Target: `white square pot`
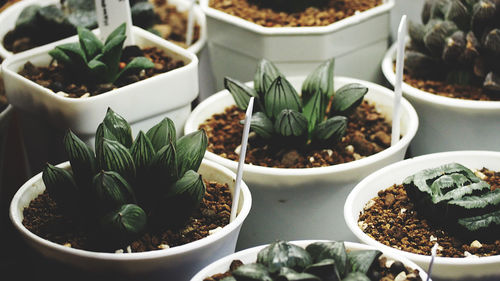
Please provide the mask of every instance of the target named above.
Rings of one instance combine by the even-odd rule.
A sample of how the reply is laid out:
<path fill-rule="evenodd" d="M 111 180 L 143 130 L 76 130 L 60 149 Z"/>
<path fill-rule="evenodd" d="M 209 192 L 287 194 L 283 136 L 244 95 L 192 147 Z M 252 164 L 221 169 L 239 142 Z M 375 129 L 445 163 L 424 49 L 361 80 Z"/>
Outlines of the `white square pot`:
<path fill-rule="evenodd" d="M 377 66 L 382 59 L 388 43 L 390 26 L 390 12 L 394 5 L 394 0 L 385 0 L 383 4 L 334 23 L 327 26 L 315 27 L 264 27 L 237 17 L 212 8 L 208 4 L 209 0 L 200 0 L 201 6 L 207 17 L 208 44 L 212 66 L 218 89 L 223 89 L 223 76 L 230 76 L 241 81 L 247 81 L 253 79 L 254 70 L 259 61 L 263 58 L 273 61 L 284 74 L 290 76 L 306 75 L 322 62 L 331 58 L 336 58 L 336 74 L 343 75 L 373 81 L 381 81 L 380 71 Z"/>

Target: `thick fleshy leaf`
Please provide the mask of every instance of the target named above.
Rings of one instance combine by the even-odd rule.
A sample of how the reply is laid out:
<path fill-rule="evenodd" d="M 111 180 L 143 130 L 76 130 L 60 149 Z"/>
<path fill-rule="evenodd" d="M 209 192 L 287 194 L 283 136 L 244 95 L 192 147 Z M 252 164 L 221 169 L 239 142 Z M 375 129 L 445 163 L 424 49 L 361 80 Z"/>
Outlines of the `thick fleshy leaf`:
<path fill-rule="evenodd" d="M 298 272 L 292 269 L 286 267 L 282 267 L 284 268 L 281 268 L 278 276 L 276 279 L 278 281 L 321 281 L 321 279 L 314 275 L 307 273 Z"/>
<path fill-rule="evenodd" d="M 96 131 L 95 142 L 95 149 L 96 155 L 100 154 L 102 150 L 102 145 L 103 139 L 113 140 L 117 141 L 117 139 L 112 133 L 104 124 L 105 123 L 100 123 Z"/>
<path fill-rule="evenodd" d="M 74 177 L 76 181 L 81 187 L 85 187 L 90 185 L 93 177 L 97 171 L 97 164 L 95 156 L 93 151 L 81 140 L 70 130 L 66 134 L 64 138 L 64 142 L 65 150 L 68 156 L 72 169 Z"/>
<path fill-rule="evenodd" d="M 407 50 L 405 53 L 405 71 L 414 75 L 421 77 L 433 77 L 439 74 L 442 67 L 440 67 L 440 60 L 436 58 L 417 51 Z"/>
<path fill-rule="evenodd" d="M 455 64 L 458 60 L 458 59 L 463 53 L 466 47 L 466 34 L 462 31 L 457 31 L 451 35 L 453 36 L 447 37 L 445 41 L 445 45 L 441 58 L 446 62 Z"/>
<path fill-rule="evenodd" d="M 457 199 L 451 200 L 447 203 L 450 204 L 455 205 L 463 207 L 467 209 L 478 208 L 484 208 L 490 205 L 494 206 L 500 204 L 500 188 L 495 190 L 478 196 L 473 195 L 464 197 Z"/>
<path fill-rule="evenodd" d="M 114 171 L 118 173 L 127 180 L 131 180 L 135 178 L 135 165 L 131 155 L 128 149 L 124 146 L 118 142 L 113 140 L 103 139 L 102 144 L 101 150 L 97 152 L 97 158 L 99 165 L 100 169 L 107 171 Z"/>
<path fill-rule="evenodd" d="M 86 59 L 85 55 L 81 49 L 78 43 L 68 43 L 60 45 L 59 45 L 54 49 L 57 49 L 64 53 L 67 56 L 63 58 L 66 60 L 66 57 L 70 59 L 69 65 L 66 61 L 66 64 L 66 65 L 71 68 L 75 71 L 79 69 L 85 68 L 87 62 Z M 62 56 L 57 56 L 59 57 L 54 57 L 54 59 L 60 58 Z M 64 64 L 65 62 L 65 61 L 60 62 Z M 54 54 L 54 52 L 51 53 Z"/>
<path fill-rule="evenodd" d="M 57 204 L 61 209 L 70 213 L 75 213 L 79 199 L 79 195 L 78 188 L 71 173 L 66 170 L 52 165 L 47 163 L 43 170 L 42 178 L 47 191 L 49 195 Z"/>
<path fill-rule="evenodd" d="M 165 195 L 167 198 L 170 197 L 185 196 L 189 197 L 189 202 L 195 207 L 201 202 L 204 196 L 206 188 L 202 179 L 201 175 L 196 172 L 192 170 L 189 170 L 178 180 L 174 184 Z"/>
<path fill-rule="evenodd" d="M 347 255 L 351 268 L 350 272 L 358 272 L 362 273 L 366 275 L 374 262 L 378 261 L 378 259 L 382 254 L 382 252 L 375 250 L 360 250 L 356 251 L 350 251 Z"/>
<path fill-rule="evenodd" d="M 358 272 L 351 272 L 353 273 L 349 273 L 342 281 L 371 281 L 365 274 Z"/>
<path fill-rule="evenodd" d="M 107 66 L 102 62 L 96 59 L 93 59 L 87 63 L 87 67 L 88 67 L 90 72 L 94 77 L 98 77 L 104 75 L 107 71 Z"/>
<path fill-rule="evenodd" d="M 64 65 L 68 65 L 72 62 L 70 57 L 64 52 L 60 49 L 56 48 L 52 50 L 50 50 L 48 54 L 59 63 Z"/>
<path fill-rule="evenodd" d="M 136 57 L 126 65 L 125 68 L 120 71 L 114 78 L 115 81 L 124 75 L 134 74 L 139 72 L 140 70 L 145 69 L 153 68 L 155 65 L 151 60 L 145 57 Z"/>
<path fill-rule="evenodd" d="M 325 114 L 327 101 L 326 95 L 324 95 L 318 90 L 305 104 L 303 110 L 303 114 L 308 121 L 308 131 L 309 133 L 313 132 L 317 124 L 323 121 Z"/>
<path fill-rule="evenodd" d="M 444 12 L 445 20 L 452 21 L 457 25 L 460 29 L 465 30 L 469 28 L 471 17 L 469 12 L 466 6 L 459 0 L 451 0 L 446 4 L 444 8 Z"/>
<path fill-rule="evenodd" d="M 266 266 L 271 273 L 275 273 L 279 272 L 282 267 L 287 267 L 295 270 L 300 272 L 309 265 L 313 262 L 312 258 L 307 251 L 300 247 L 290 243 L 283 241 L 276 241 L 263 249 L 259 252 L 257 258 L 257 262 Z"/>
<path fill-rule="evenodd" d="M 408 29 L 408 33 L 411 38 L 411 42 L 412 44 L 416 44 L 419 46 L 423 46 L 424 44 L 423 37 L 424 39 L 425 33 L 425 26 L 421 24 L 413 22 L 410 19 Z"/>
<path fill-rule="evenodd" d="M 145 170 L 150 169 L 153 162 L 153 159 L 155 155 L 155 152 L 151 142 L 147 136 L 141 131 L 140 131 L 137 137 L 130 148 L 130 152 L 133 160 L 136 167 L 137 172 Z"/>
<path fill-rule="evenodd" d="M 310 265 L 303 271 L 320 277 L 324 280 L 339 281 L 341 281 L 340 276 L 337 269 L 335 265 L 335 261 L 332 259 L 325 259 Z"/>
<path fill-rule="evenodd" d="M 124 36 L 126 32 L 126 23 L 124 23 L 120 25 L 108 35 L 107 39 L 106 37 L 105 45 L 109 43 L 109 42 L 117 37 Z"/>
<path fill-rule="evenodd" d="M 127 121 L 121 116 L 108 107 L 107 112 L 103 121 L 103 122 L 106 127 L 111 133 L 115 138 L 116 140 L 129 149 L 131 147 L 133 140 L 132 135 L 131 128 Z"/>
<path fill-rule="evenodd" d="M 98 208 L 101 212 L 107 212 L 117 208 L 125 204 L 136 203 L 135 195 L 129 183 L 121 176 L 117 173 L 112 171 L 100 171 L 93 179 L 92 191 L 95 205 L 96 203 Z"/>
<path fill-rule="evenodd" d="M 236 280 L 260 281 L 273 281 L 270 274 L 268 270 L 264 265 L 256 263 L 251 263 L 253 264 L 245 264 L 239 267 L 231 273 L 236 277 Z"/>
<path fill-rule="evenodd" d="M 165 185 L 169 185 L 179 179 L 182 175 L 178 174 L 178 161 L 175 144 L 171 142 L 166 145 L 156 153 L 153 159 L 154 170 L 157 176 L 160 180 L 160 184 Z"/>
<path fill-rule="evenodd" d="M 333 96 L 334 92 L 334 80 L 333 82 L 334 74 L 334 59 L 331 59 L 324 62 L 320 65 L 311 73 L 307 76 L 302 86 L 302 91 L 301 89 L 303 103 L 307 103 L 319 90 L 322 95 L 329 97 Z"/>
<path fill-rule="evenodd" d="M 496 92 L 500 92 L 500 75 L 493 72 L 491 72 L 487 74 L 483 83 L 483 87 L 488 90 L 491 91 Z"/>
<path fill-rule="evenodd" d="M 341 277 L 343 277 L 347 274 L 348 270 L 348 261 L 346 252 L 345 247 L 343 242 L 318 242 L 310 244 L 306 248 L 307 252 L 311 253 L 314 257 L 314 261 L 318 262 L 325 259 L 330 259 L 334 260 L 337 269 Z"/>
<path fill-rule="evenodd" d="M 444 47 L 446 38 L 452 35 L 458 28 L 455 23 L 451 21 L 431 20 L 427 25 L 426 35 L 424 37 L 424 42 L 427 49 L 433 54 L 437 56 L 441 55 Z"/>
<path fill-rule="evenodd" d="M 290 83 L 285 77 L 279 75 L 273 82 L 266 93 L 264 100 L 265 112 L 268 117 L 273 118 L 280 114 L 283 109 L 287 109 L 294 110 L 298 112 L 302 111 L 302 104 L 299 96 L 296 91 Z"/>
<path fill-rule="evenodd" d="M 489 32 L 488 33 L 485 38 L 484 41 L 483 45 L 485 49 L 486 49 L 494 55 L 496 56 L 500 56 L 500 30 L 499 28 L 495 28 Z"/>
<path fill-rule="evenodd" d="M 344 86 L 337 90 L 333 99 L 332 104 L 332 112 L 340 113 L 344 113 L 349 112 L 360 104 L 368 91 L 368 88 L 360 84 L 356 83 L 351 83 L 353 84 L 348 84 Z"/>
<path fill-rule="evenodd" d="M 270 119 L 262 112 L 257 112 L 252 115 L 252 116 L 250 128 L 254 132 L 261 137 L 268 139 L 272 137 L 274 133 L 274 127 Z"/>
<path fill-rule="evenodd" d="M 160 122 L 151 128 L 147 131 L 146 136 L 150 139 L 154 149 L 157 153 L 161 149 L 166 145 L 170 143 L 175 143 L 176 139 L 176 130 L 174 122 L 170 118 L 165 118 Z"/>
<path fill-rule="evenodd" d="M 259 96 L 253 88 L 249 87 L 237 80 L 229 77 L 224 77 L 224 87 L 230 92 L 233 97 L 238 108 L 245 110 L 247 109 L 249 102 L 251 97 L 259 98 Z"/>
<path fill-rule="evenodd" d="M 472 30 L 478 38 L 481 38 L 483 34 L 482 34 L 486 26 L 488 26 L 493 19 L 497 16 L 497 9 L 496 5 L 492 1 L 486 0 L 479 0 L 474 5 L 472 11 L 471 28 Z"/>
<path fill-rule="evenodd" d="M 121 206 L 117 209 L 110 212 L 103 216 L 100 222 L 107 239 L 111 243 L 116 243 L 117 245 L 126 246 L 126 244 L 137 237 L 145 230 L 147 222 L 147 216 L 143 209 L 134 204 L 127 204 Z"/>
<path fill-rule="evenodd" d="M 313 135 L 316 139 L 324 141 L 330 139 L 334 140 L 338 140 L 344 136 L 346 131 L 347 125 L 347 118 L 343 116 L 335 116 L 328 119 L 318 124 L 313 132 Z"/>
<path fill-rule="evenodd" d="M 77 29 L 80 45 L 85 55 L 87 61 L 90 61 L 102 51 L 103 45 L 102 43 L 93 32 L 85 28 L 81 27 L 77 27 Z"/>
<path fill-rule="evenodd" d="M 205 153 L 208 143 L 208 139 L 206 134 L 204 130 L 198 130 L 198 131 L 191 133 L 180 138 L 177 142 L 176 146 L 178 169 L 178 174 L 180 178 L 189 170 L 197 171 L 201 163 Z"/>
<path fill-rule="evenodd" d="M 296 111 L 288 109 L 284 109 L 276 118 L 274 128 L 277 133 L 283 136 L 299 136 L 304 135 L 307 131 L 308 127 L 308 123 L 306 117 L 300 113 Z"/>
<path fill-rule="evenodd" d="M 480 55 L 478 50 L 480 49 L 480 45 L 476 37 L 473 32 L 469 31 L 466 35 L 466 41 L 465 46 L 466 46 L 464 51 L 460 57 L 460 61 L 465 64 L 469 64 L 471 63 Z"/>
<path fill-rule="evenodd" d="M 108 42 L 107 40 L 102 50 L 102 57 L 99 59 L 108 66 L 108 72 L 105 77 L 102 77 L 102 81 L 107 82 L 113 82 L 116 77 L 116 73 L 118 73 L 119 68 L 119 64 L 122 52 L 123 45 L 126 38 L 126 35 L 117 35 L 112 39 Z"/>
<path fill-rule="evenodd" d="M 477 231 L 483 229 L 484 229 L 493 225 L 496 225 L 496 227 L 500 226 L 500 210 L 498 210 L 493 212 L 478 216 L 470 217 L 466 218 L 462 218 L 458 220 L 458 224 L 464 227 L 470 231 Z"/>
<path fill-rule="evenodd" d="M 281 74 L 277 67 L 271 62 L 263 58 L 259 63 L 254 77 L 254 87 L 259 96 L 260 96 L 263 100 L 264 96 L 275 79 L 281 75 Z"/>

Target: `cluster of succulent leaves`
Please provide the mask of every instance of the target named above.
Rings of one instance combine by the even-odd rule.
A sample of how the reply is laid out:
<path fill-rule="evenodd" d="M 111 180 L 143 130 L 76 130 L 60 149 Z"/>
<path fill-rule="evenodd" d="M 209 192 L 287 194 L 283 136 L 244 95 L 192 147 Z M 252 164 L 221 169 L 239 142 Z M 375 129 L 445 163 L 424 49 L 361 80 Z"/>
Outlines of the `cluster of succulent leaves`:
<path fill-rule="evenodd" d="M 77 28 L 78 32 L 79 42 L 69 43 L 59 45 L 49 52 L 50 56 L 69 69 L 75 76 L 90 82 L 98 84 L 103 83 L 113 83 L 121 77 L 128 74 L 135 74 L 141 70 L 154 67 L 154 63 L 145 57 L 134 57 L 122 70 L 120 67 L 120 62 L 122 55 L 124 42 L 126 38 L 125 32 L 127 27 L 124 22 L 114 30 L 106 39 L 103 44 L 92 31 L 82 27 Z"/>
<path fill-rule="evenodd" d="M 377 250 L 346 251 L 345 247 L 343 242 L 316 242 L 309 245 L 304 249 L 303 248 L 284 241 L 277 241 L 262 249 L 258 254 L 256 263 L 242 265 L 231 272 L 232 276 L 222 279 L 221 281 L 291 281 L 364 281 L 379 280 L 371 276 L 376 274 L 371 265 L 375 264 L 382 253 Z"/>
<path fill-rule="evenodd" d="M 302 11 L 309 7 L 322 7 L 331 0 L 251 0 L 257 3 L 260 7 L 269 7 L 275 10 L 280 11 L 295 12 Z"/>
<path fill-rule="evenodd" d="M 247 107 L 251 97 L 255 98 L 254 113 L 251 122 L 251 130 L 261 137 L 267 139 L 281 137 L 294 138 L 306 144 L 313 142 L 320 143 L 329 143 L 338 141 L 345 135 L 347 124 L 347 117 L 362 101 L 369 89 L 357 83 L 348 84 L 335 91 L 333 83 L 334 59 L 326 61 L 309 74 L 303 84 L 300 96 L 291 84 L 274 64 L 264 59 L 259 62 L 254 78 L 254 89 L 241 82 L 225 76 L 224 83 L 225 87 L 232 95 L 238 107 L 244 111 Z"/>
<path fill-rule="evenodd" d="M 416 23 L 410 23 L 409 33 L 411 38 L 411 49 L 406 52 L 405 70 L 414 76 L 423 78 L 445 80 L 449 83 L 467 85 L 477 85 L 488 91 L 495 93 L 500 93 L 500 0 L 426 0 L 422 13 L 422 24 Z"/>
<path fill-rule="evenodd" d="M 471 170 L 460 164 L 456 163 L 450 163 L 435 168 L 422 170 L 408 177 L 404 180 L 403 184 L 409 197 L 415 205 L 418 212 L 430 221 L 438 225 L 445 225 L 453 232 L 455 230 L 457 235 L 476 237 L 481 233 L 498 235 L 500 228 L 500 189 L 491 190 L 491 186 L 486 182 L 477 177 Z"/>
<path fill-rule="evenodd" d="M 48 193 L 65 214 L 85 223 L 95 225 L 102 230 L 102 240 L 112 246 L 123 246 L 142 233 L 148 224 L 153 230 L 182 224 L 199 205 L 205 193 L 205 186 L 201 177 L 197 172 L 203 158 L 207 144 L 207 138 L 203 129 L 176 139 L 175 125 L 170 119 L 166 118 L 145 133 L 141 131 L 133 142 L 130 125 L 120 116 L 108 108 L 106 116 L 97 129 L 95 143 L 95 153 L 70 130 L 65 136 L 64 144 L 71 166 L 71 171 L 47 164 L 43 171 L 42 177 Z"/>

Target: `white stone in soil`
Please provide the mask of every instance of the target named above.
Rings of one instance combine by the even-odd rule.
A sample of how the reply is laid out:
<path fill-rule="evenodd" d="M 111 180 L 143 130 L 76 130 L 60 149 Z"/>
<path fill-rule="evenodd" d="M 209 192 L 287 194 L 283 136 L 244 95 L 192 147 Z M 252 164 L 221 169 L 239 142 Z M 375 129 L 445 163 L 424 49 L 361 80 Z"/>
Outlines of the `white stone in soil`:
<path fill-rule="evenodd" d="M 474 255 L 467 251 L 464 251 L 464 254 L 465 258 L 479 258 L 478 256 Z"/>
<path fill-rule="evenodd" d="M 486 175 L 481 172 L 477 170 L 476 171 L 475 169 L 474 174 L 482 180 L 484 180 L 488 177 Z"/>
<path fill-rule="evenodd" d="M 171 247 L 167 244 L 161 244 L 157 247 L 160 249 L 167 249 Z"/>
<path fill-rule="evenodd" d="M 370 199 L 365 205 L 364 210 L 368 210 L 369 209 L 373 206 L 374 206 L 376 202 L 372 199 Z"/>
<path fill-rule="evenodd" d="M 237 153 L 235 154 L 240 155 L 241 149 L 241 145 L 239 145 L 235 148 L 234 153 Z"/>
<path fill-rule="evenodd" d="M 309 162 L 314 163 L 315 162 L 315 158 L 311 156 L 309 159 Z"/>
<path fill-rule="evenodd" d="M 432 235 L 431 235 L 429 240 L 432 242 L 439 240 L 436 238 L 438 237 L 436 237 Z"/>
<path fill-rule="evenodd" d="M 127 249 L 127 253 L 132 253 L 132 250 L 130 245 L 128 247 L 127 245 L 126 251 Z"/>
<path fill-rule="evenodd" d="M 407 279 L 407 276 L 405 272 L 403 271 L 401 272 L 395 277 L 394 281 L 403 281 Z"/>
<path fill-rule="evenodd" d="M 217 227 L 217 228 L 210 230 L 209 231 L 209 235 L 211 235 L 217 232 L 222 229 L 221 227 Z"/>
<path fill-rule="evenodd" d="M 482 246 L 482 245 L 478 240 L 474 240 L 470 245 L 471 248 L 481 248 Z"/>
<path fill-rule="evenodd" d="M 123 249 L 119 249 L 115 251 L 115 253 L 120 254 L 124 252 Z"/>
<path fill-rule="evenodd" d="M 353 145 L 347 145 L 345 148 L 346 151 L 350 153 L 353 153 L 354 152 L 354 148 Z"/>

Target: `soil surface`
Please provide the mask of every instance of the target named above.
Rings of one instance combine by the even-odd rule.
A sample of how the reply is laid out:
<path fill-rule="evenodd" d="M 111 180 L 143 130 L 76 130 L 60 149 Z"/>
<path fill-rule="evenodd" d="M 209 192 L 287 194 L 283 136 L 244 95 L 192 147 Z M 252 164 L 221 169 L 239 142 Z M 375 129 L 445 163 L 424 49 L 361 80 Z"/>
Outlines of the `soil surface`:
<path fill-rule="evenodd" d="M 402 185 L 395 185 L 387 189 L 379 192 L 377 196 L 368 202 L 359 218 L 358 225 L 366 234 L 385 245 L 393 247 L 408 252 L 425 255 L 430 255 L 432 248 L 436 242 L 439 244 L 438 252 L 438 256 L 447 257 L 466 257 L 471 255 L 480 256 L 490 256 L 500 254 L 500 240 L 488 241 L 462 241 L 438 226 L 430 224 L 427 220 L 420 217 L 416 211 L 413 204 L 407 196 L 405 189 Z M 481 171 L 487 177 L 483 180 L 489 182 L 493 189 L 500 188 L 500 172 L 493 172 L 483 168 Z"/>
<path fill-rule="evenodd" d="M 136 46 L 126 46 L 122 54 L 120 66 L 122 68 L 135 57 L 142 56 L 148 58 L 155 63 L 155 67 L 144 70 L 138 73 L 122 77 L 113 83 L 97 84 L 90 81 L 75 81 L 75 79 L 82 76 L 72 72 L 64 65 L 58 64 L 54 59 L 48 67 L 38 67 L 29 62 L 25 64 L 23 69 L 19 72 L 22 76 L 50 89 L 61 96 L 73 98 L 84 98 L 101 94 L 120 87 L 125 86 L 174 69 L 184 66 L 184 62 L 170 57 L 162 50 L 155 47 L 149 47 L 142 49 Z"/>
<path fill-rule="evenodd" d="M 266 27 L 292 27 L 315 26 L 324 26 L 329 25 L 335 22 L 353 15 L 358 12 L 361 12 L 382 4 L 383 0 L 329 0 L 327 4 L 321 7 L 309 7 L 304 10 L 291 13 L 274 10 L 270 8 L 261 7 L 258 0 L 210 0 L 209 6 L 227 13 Z"/>
<path fill-rule="evenodd" d="M 175 229 L 165 229 L 155 230 L 149 229 L 138 239 L 130 243 L 130 251 L 135 252 L 140 252 L 156 250 L 181 245 L 198 240 L 209 235 L 209 231 L 213 230 L 219 227 L 223 227 L 229 223 L 232 198 L 228 185 L 205 181 L 206 185 L 206 193 L 200 206 L 191 216 L 184 225 Z M 118 249 L 108 249 L 97 241 L 99 235 L 95 227 L 89 229 L 69 218 L 61 212 L 54 201 L 49 197 L 48 193 L 44 192 L 31 202 L 28 208 L 25 208 L 23 213 L 24 217 L 23 224 L 28 230 L 43 238 L 59 244 L 75 248 L 102 252 L 113 251 Z"/>
<path fill-rule="evenodd" d="M 371 269 L 372 272 L 376 272 L 379 274 L 375 277 L 373 273 L 372 274 L 372 280 L 391 281 L 395 279 L 401 272 L 405 271 L 406 278 L 397 279 L 400 281 L 420 281 L 422 280 L 419 275 L 419 270 L 410 268 L 404 265 L 398 261 L 392 263 L 388 261 L 386 257 L 380 257 L 378 263 L 374 263 L 373 267 Z M 204 281 L 217 281 L 221 280 L 226 277 L 233 276 L 231 272 L 235 270 L 243 264 L 241 260 L 233 260 L 228 271 L 221 273 L 205 278 Z"/>
<path fill-rule="evenodd" d="M 387 123 L 384 117 L 371 105 L 364 101 L 348 119 L 346 134 L 340 142 L 318 145 L 305 145 L 304 141 L 291 138 L 267 140 L 260 138 L 251 132 L 246 157 L 246 163 L 268 167 L 291 168 L 301 168 L 322 167 L 354 161 L 381 151 L 390 146 L 391 135 L 391 125 Z M 200 129 L 204 129 L 209 139 L 208 150 L 225 158 L 237 161 L 240 157 L 235 151 L 241 142 L 243 127 L 239 120 L 244 120 L 245 112 L 233 106 L 226 109 L 224 113 L 214 115 L 204 123 L 200 125 Z"/>

